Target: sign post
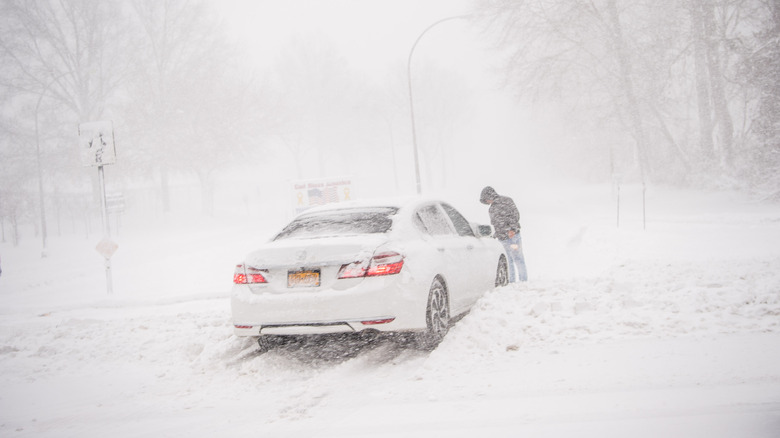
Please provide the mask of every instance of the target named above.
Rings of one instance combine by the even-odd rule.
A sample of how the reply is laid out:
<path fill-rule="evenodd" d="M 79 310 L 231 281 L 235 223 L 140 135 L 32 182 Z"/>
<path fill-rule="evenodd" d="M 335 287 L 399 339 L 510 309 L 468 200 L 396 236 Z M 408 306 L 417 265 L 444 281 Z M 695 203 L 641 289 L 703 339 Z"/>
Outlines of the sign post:
<path fill-rule="evenodd" d="M 107 208 L 104 171 L 103 166 L 109 164 L 115 164 L 116 160 L 113 126 L 111 121 L 97 121 L 79 124 L 79 145 L 81 150 L 82 164 L 88 167 L 97 167 L 99 179 L 101 211 L 103 230 L 103 239 L 98 243 L 96 250 L 105 258 L 105 265 L 108 295 L 113 293 L 111 268 L 110 258 L 119 246 L 111 240 Z"/>

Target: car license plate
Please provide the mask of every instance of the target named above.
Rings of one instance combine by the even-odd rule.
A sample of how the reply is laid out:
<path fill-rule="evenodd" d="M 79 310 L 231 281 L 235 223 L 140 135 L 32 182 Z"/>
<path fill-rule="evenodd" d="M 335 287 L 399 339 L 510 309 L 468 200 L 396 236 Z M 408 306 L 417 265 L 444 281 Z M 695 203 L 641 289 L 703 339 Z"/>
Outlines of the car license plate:
<path fill-rule="evenodd" d="M 320 270 L 305 270 L 303 271 L 288 271 L 288 288 L 295 287 L 316 287 L 320 286 Z"/>

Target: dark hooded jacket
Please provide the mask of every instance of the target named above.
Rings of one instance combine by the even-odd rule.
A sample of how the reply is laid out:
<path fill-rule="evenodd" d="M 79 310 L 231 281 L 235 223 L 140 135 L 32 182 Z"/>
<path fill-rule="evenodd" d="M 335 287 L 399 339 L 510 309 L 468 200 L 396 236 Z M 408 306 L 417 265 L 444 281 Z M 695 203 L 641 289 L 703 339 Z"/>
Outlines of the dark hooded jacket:
<path fill-rule="evenodd" d="M 490 203 L 489 212 L 491 223 L 495 231 L 494 236 L 500 240 L 505 240 L 509 239 L 508 232 L 513 230 L 516 234 L 520 230 L 519 219 L 519 213 L 513 200 L 509 197 L 498 195 L 493 188 L 488 186 L 483 189 L 479 200 L 484 204 L 489 204 L 489 200 L 494 202 Z"/>

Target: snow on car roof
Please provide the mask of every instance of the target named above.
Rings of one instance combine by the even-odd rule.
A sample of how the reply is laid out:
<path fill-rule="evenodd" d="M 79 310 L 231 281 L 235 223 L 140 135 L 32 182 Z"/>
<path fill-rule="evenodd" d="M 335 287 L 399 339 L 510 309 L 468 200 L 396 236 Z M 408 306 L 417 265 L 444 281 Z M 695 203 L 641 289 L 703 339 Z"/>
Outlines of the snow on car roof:
<path fill-rule="evenodd" d="M 436 199 L 419 196 L 410 196 L 406 197 L 376 198 L 349 201 L 329 204 L 312 208 L 302 213 L 296 217 L 304 217 L 311 214 L 317 214 L 327 212 L 354 209 L 362 209 L 388 207 L 392 207 L 400 209 L 411 208 L 424 204 L 434 202 L 443 202 Z"/>

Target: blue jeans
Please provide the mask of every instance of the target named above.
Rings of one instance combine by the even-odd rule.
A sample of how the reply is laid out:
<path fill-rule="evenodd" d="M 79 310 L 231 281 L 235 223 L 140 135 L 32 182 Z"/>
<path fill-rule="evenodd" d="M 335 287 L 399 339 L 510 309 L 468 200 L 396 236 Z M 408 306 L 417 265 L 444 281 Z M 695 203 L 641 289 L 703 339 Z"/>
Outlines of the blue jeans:
<path fill-rule="evenodd" d="M 515 236 L 506 240 L 500 240 L 504 248 L 508 258 L 509 282 L 527 281 L 527 272 L 522 249 L 522 241 L 519 231 Z"/>

